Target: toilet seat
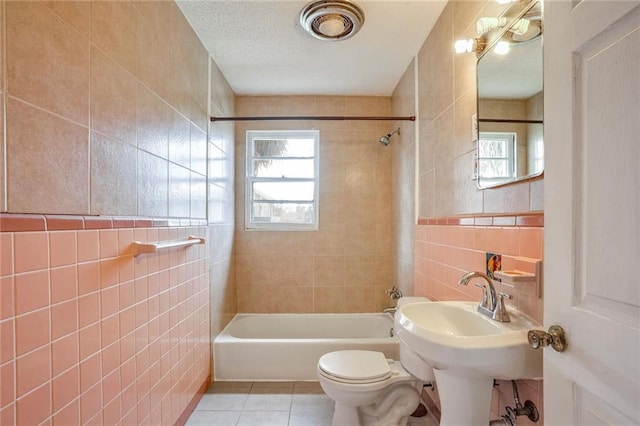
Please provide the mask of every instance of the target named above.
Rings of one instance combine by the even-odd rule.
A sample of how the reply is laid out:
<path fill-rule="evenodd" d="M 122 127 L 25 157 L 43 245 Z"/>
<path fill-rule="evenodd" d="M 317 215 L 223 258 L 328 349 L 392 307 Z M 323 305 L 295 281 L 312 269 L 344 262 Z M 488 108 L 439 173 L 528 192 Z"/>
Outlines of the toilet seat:
<path fill-rule="evenodd" d="M 395 374 L 390 367 L 389 363 L 384 354 L 380 352 L 359 350 L 344 350 L 342 351 L 331 352 L 322 356 L 318 363 L 319 372 L 326 378 L 337 382 L 351 384 L 369 384 L 383 382 Z"/>

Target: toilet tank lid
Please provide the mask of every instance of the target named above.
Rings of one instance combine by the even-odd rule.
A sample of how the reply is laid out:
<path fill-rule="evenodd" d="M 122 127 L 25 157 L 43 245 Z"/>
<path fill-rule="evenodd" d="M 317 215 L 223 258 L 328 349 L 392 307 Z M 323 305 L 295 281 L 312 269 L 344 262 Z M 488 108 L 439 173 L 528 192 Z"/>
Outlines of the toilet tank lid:
<path fill-rule="evenodd" d="M 320 357 L 318 365 L 321 370 L 330 375 L 341 379 L 364 380 L 383 379 L 387 377 L 391 374 L 389 363 L 385 356 L 382 352 L 359 350 L 345 350 L 327 353 Z"/>
<path fill-rule="evenodd" d="M 398 299 L 397 304 L 398 307 L 413 303 L 424 302 L 428 302 L 431 300 L 425 297 L 409 296 L 407 297 L 402 297 Z"/>

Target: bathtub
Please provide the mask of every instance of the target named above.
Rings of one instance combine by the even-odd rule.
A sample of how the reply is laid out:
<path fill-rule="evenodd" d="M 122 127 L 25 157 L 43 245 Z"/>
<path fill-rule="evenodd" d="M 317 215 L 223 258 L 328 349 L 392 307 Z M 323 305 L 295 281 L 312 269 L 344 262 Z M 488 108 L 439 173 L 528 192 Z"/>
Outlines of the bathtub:
<path fill-rule="evenodd" d="M 306 381 L 317 380 L 316 367 L 319 357 L 328 352 L 349 349 L 373 350 L 383 352 L 387 358 L 399 359 L 399 343 L 396 337 L 391 337 L 390 332 L 394 324 L 390 315 L 382 314 L 237 314 L 221 333 L 214 340 L 214 379 L 218 381 Z"/>

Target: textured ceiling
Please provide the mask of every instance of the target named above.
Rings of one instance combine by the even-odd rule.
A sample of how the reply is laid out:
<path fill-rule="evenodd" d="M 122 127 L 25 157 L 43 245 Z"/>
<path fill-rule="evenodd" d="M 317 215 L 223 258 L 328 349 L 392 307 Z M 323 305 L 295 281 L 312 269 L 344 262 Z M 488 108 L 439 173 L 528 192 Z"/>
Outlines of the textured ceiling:
<path fill-rule="evenodd" d="M 443 0 L 382 1 L 372 0 L 356 0 L 365 12 L 365 25 L 353 38 L 339 42 L 325 42 L 315 39 L 300 28 L 299 13 L 308 1 L 183 0 L 178 3 L 184 14 L 224 74 L 235 93 L 241 95 L 390 95 L 409 64 L 418 51 L 446 4 Z"/>

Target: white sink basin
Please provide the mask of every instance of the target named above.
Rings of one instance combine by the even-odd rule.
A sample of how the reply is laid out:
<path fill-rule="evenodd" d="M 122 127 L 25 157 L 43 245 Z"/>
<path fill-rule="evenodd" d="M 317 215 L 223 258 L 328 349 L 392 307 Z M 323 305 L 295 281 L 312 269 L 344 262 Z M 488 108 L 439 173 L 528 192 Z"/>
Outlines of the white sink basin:
<path fill-rule="evenodd" d="M 508 323 L 495 321 L 477 312 L 478 302 L 423 302 L 401 306 L 395 316 L 395 331 L 401 341 L 433 368 L 442 412 L 440 426 L 475 425 L 489 425 L 493 379 L 533 379 L 542 377 L 542 352 L 530 348 L 527 337 L 527 331 L 540 326 L 513 309 L 508 309 L 512 321 Z"/>
<path fill-rule="evenodd" d="M 493 320 L 477 312 L 477 302 L 455 302 L 426 302 L 411 304 L 401 307 L 396 316 L 396 331 L 401 339 L 433 368 L 443 370 L 464 370 L 471 374 L 498 379 L 533 379 L 542 377 L 542 351 L 537 351 L 530 348 L 527 337 L 527 331 L 538 326 L 515 310 L 509 309 L 511 322 L 506 323 Z"/>

